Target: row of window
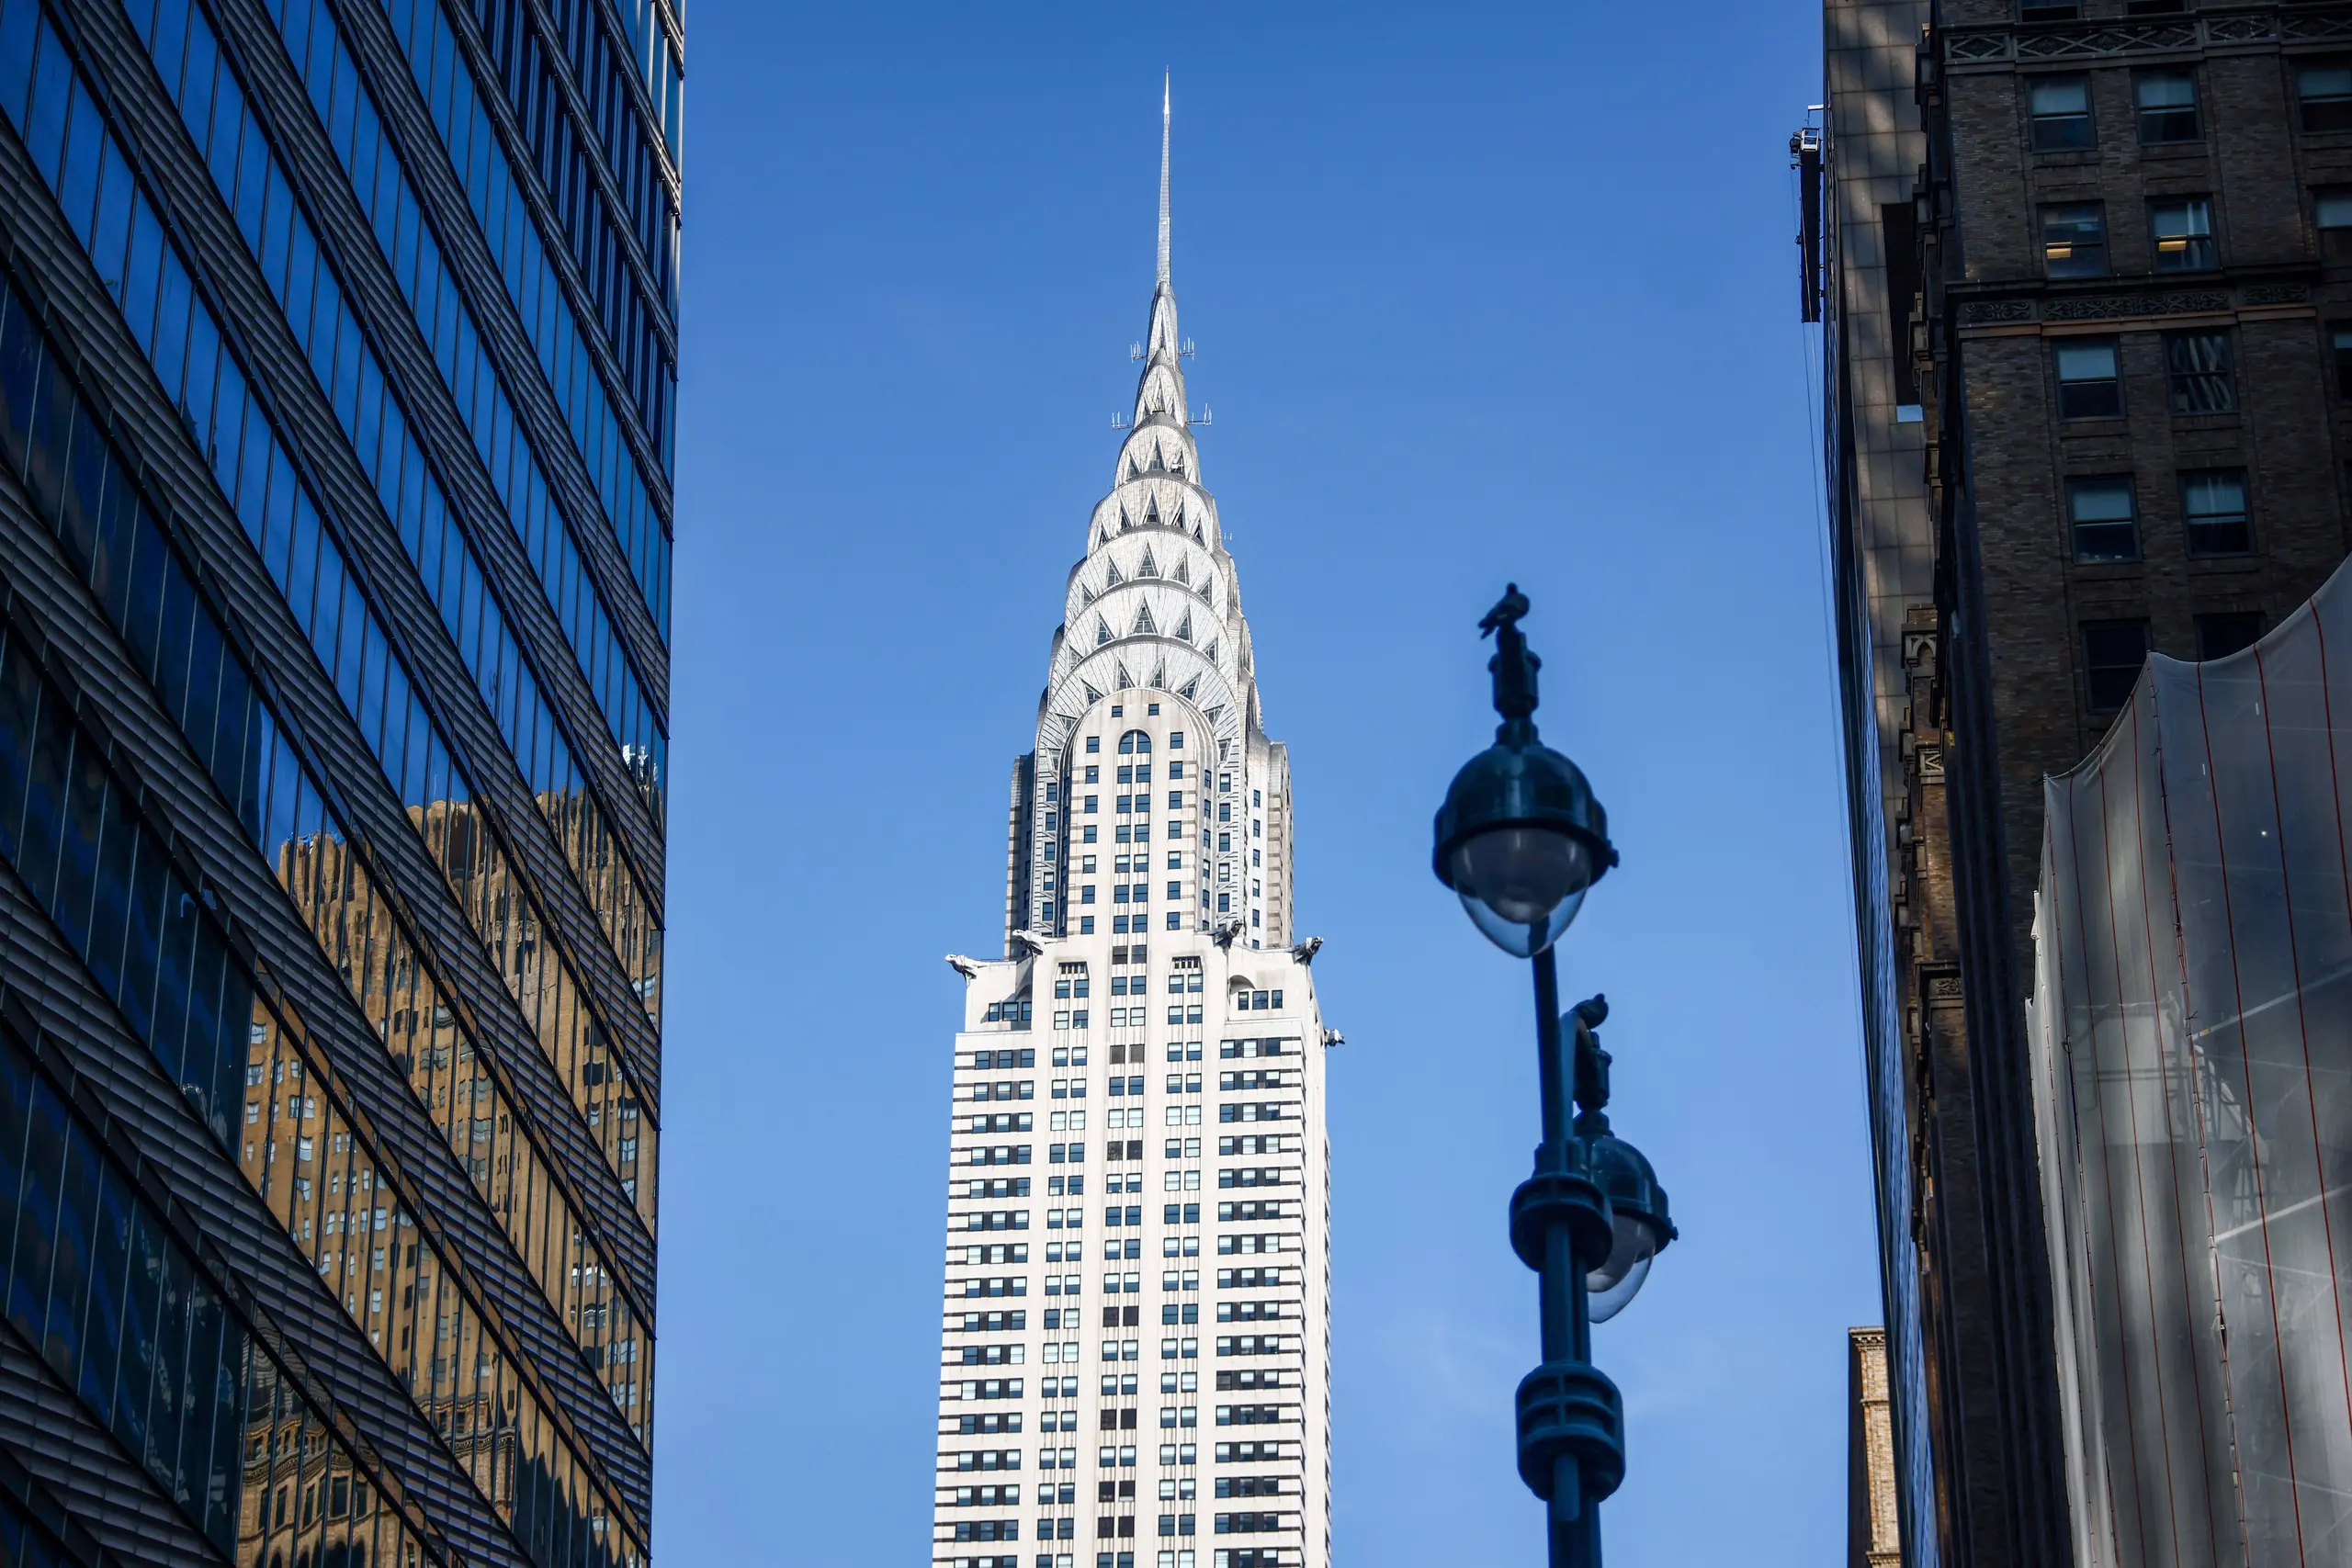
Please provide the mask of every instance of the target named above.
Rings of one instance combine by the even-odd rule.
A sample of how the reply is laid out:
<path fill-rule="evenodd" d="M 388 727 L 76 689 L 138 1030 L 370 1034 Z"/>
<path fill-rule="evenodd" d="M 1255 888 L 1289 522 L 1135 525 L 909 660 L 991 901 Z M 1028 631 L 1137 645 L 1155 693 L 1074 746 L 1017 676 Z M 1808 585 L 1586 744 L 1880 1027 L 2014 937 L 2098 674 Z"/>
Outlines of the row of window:
<path fill-rule="evenodd" d="M 1188 965 L 1182 956 L 1175 961 L 1176 969 L 1168 976 L 1166 989 L 1169 994 L 1199 994 L 1204 989 L 1204 977 L 1196 958 Z M 1057 979 L 1054 996 L 1058 999 L 1084 998 L 1091 995 L 1091 981 L 1086 976 L 1083 962 L 1062 964 L 1067 977 Z M 1147 976 L 1139 974 L 1131 976 L 1115 975 L 1111 977 L 1111 996 L 1142 996 L 1149 994 Z M 1132 874 L 1147 871 L 1146 857 L 1136 855 L 1132 872 L 1127 864 L 1128 857 L 1121 856 L 1116 870 Z M 1114 948 L 1113 964 L 1121 966 L 1128 963 L 1127 947 Z M 1181 854 L 1170 851 L 1167 863 L 1169 869 L 1181 869 Z M 1140 945 L 1133 948 L 1135 964 L 1143 964 L 1147 949 Z M 1087 857 L 1083 870 L 1090 873 L 1094 871 L 1094 857 Z"/>
<path fill-rule="evenodd" d="M 1219 1137 L 1216 1153 L 1221 1156 L 1299 1153 L 1300 1138 L 1295 1134 L 1260 1134 Z M 1220 1171 L 1219 1186 L 1296 1183 L 1295 1171 L 1284 1176 L 1282 1167 Z M 1030 1160 L 1030 1145 L 970 1149 L 963 1163 L 979 1165 L 1027 1164 Z M 1143 1140 L 1110 1140 L 1105 1146 L 1104 1159 L 1114 1162 L 1144 1159 Z M 1202 1140 L 1197 1137 L 1166 1139 L 1163 1158 L 1193 1160 L 1202 1157 Z M 1084 1163 L 1086 1145 L 1079 1142 L 1049 1145 L 1048 1163 Z"/>
<path fill-rule="evenodd" d="M 1031 1193 L 1031 1179 L 1025 1177 L 1014 1179 L 987 1179 L 951 1183 L 951 1197 L 975 1198 L 1026 1197 Z M 1052 1190 L 1057 1193 L 1061 1190 L 1057 1184 Z"/>
<path fill-rule="evenodd" d="M 1215 1515 L 1216 1533 L 1251 1533 L 1297 1529 L 1297 1514 L 1246 1513 Z M 1018 1520 L 956 1521 L 952 1540 L 957 1542 L 1011 1541 L 1020 1540 Z M 1277 1563 L 1296 1562 L 1296 1557 L 1283 1558 L 1272 1551 L 1219 1551 L 1214 1555 L 1219 1568 L 1273 1568 Z M 1105 1516 L 1097 1519 L 1096 1539 L 1115 1539 L 1134 1536 L 1132 1516 Z M 1076 1520 L 1047 1517 L 1037 1520 L 1037 1540 L 1072 1540 Z M 1195 1534 L 1195 1515 L 1159 1515 L 1158 1535 L 1184 1537 Z M 1160 1551 L 1161 1568 L 1193 1568 L 1194 1552 Z M 1131 1568 L 1134 1552 L 1097 1554 L 1098 1568 Z M 1071 1568 L 1071 1554 L 1039 1554 L 1036 1561 L 1046 1568 Z M 1017 1557 L 967 1560 L 1011 1568 Z M 1051 1504 L 1052 1498 L 1039 1497 L 1040 1504 Z"/>
<path fill-rule="evenodd" d="M 2161 274 L 2209 271 L 2221 266 L 2211 199 L 2203 195 L 2151 198 L 2145 208 L 2152 271 Z M 2111 273 L 2106 207 L 2102 201 L 2044 204 L 2040 209 L 2041 244 L 2047 276 L 2058 279 L 2106 276 Z"/>
<path fill-rule="evenodd" d="M 1216 1207 L 1216 1217 L 1222 1222 L 1299 1219 L 1298 1202 L 1270 1199 L 1219 1202 Z M 950 1231 L 1028 1230 L 1028 1210 L 956 1212 L 950 1216 Z M 1106 1229 L 1141 1226 L 1143 1205 L 1108 1205 L 1103 1212 Z M 1200 1224 L 1201 1203 L 1164 1204 L 1162 1224 Z M 1085 1221 L 1082 1208 L 1049 1209 L 1046 1212 L 1046 1229 L 1081 1228 Z M 1026 1195 L 1028 1185 L 1025 1179 L 1016 1183 L 966 1183 L 968 1189 L 1016 1187 L 1020 1195 Z M 1184 1186 L 1197 1190 L 1197 1170 L 1180 1174 L 1192 1178 Z M 1082 1178 L 1071 1178 L 1069 1190 L 1074 1195 L 1081 1190 Z M 1179 1172 L 1170 1171 L 1170 1190 L 1180 1190 L 1175 1179 Z"/>
<path fill-rule="evenodd" d="M 1114 795 L 1113 813 L 1120 815 L 1148 814 L 1152 809 L 1150 794 L 1139 792 Z M 1091 815 L 1100 813 L 1100 795 L 1088 794 L 1074 802 L 1080 814 Z M 1166 809 L 1171 811 L 1182 810 L 1183 806 L 1183 792 L 1170 789 L 1168 793 Z"/>
<path fill-rule="evenodd" d="M 1278 1010 L 1285 1007 L 1283 987 L 1266 989 L 1235 989 L 1231 997 L 1231 1010 Z M 1203 1021 L 1203 1003 L 1171 1004 L 1167 1009 L 1166 1023 L 1174 1024 Z M 1090 979 L 1056 980 L 1056 999 L 1080 999 L 1090 996 Z M 1088 1028 L 1090 1010 L 1056 1010 L 1055 1029 Z M 1147 1008 L 1113 1009 L 1112 1024 L 1132 1026 L 1148 1023 Z M 1170 992 L 1186 988 L 1179 983 L 1190 979 L 1190 992 L 1203 991 L 1202 976 L 1170 976 Z M 1143 976 L 1137 976 L 1133 984 L 1132 995 L 1145 995 Z M 1174 910 L 1169 913 L 1170 929 L 1179 929 L 1181 917 Z M 1085 918 L 1083 934 L 1091 934 L 1091 917 Z M 1121 994 L 1121 979 L 1114 977 L 1114 995 Z M 1136 916 L 1136 929 L 1141 931 L 1144 916 Z"/>
<path fill-rule="evenodd" d="M 2112 713 L 2124 705 L 2151 648 L 2150 630 L 2145 619 L 2087 622 L 2081 628 L 2087 705 L 2096 714 Z M 2256 642 L 2264 630 L 2260 612 L 2242 611 L 2199 615 L 2194 621 L 2199 660 L 2222 659 Z"/>
<path fill-rule="evenodd" d="M 2084 278 L 2111 275 L 2106 205 L 2097 200 L 2044 204 L 2039 210 L 2041 243 L 2047 275 L 2053 278 Z M 2206 271 L 2221 265 L 2210 199 L 2203 197 L 2168 197 L 2149 201 L 2146 209 L 2153 270 L 2159 273 Z M 2333 262 L 2352 262 L 2352 187 L 2330 186 L 2312 191 L 2312 220 L 2322 257 Z"/>
<path fill-rule="evenodd" d="M 1137 910 L 1133 915 L 1119 913 L 1112 917 L 1112 934 L 1142 936 L 1151 931 L 1148 915 Z M 1189 929 L 1208 930 L 1205 920 L 1195 927 L 1190 927 L 1182 910 L 1169 909 L 1164 916 L 1163 930 L 1170 931 L 1182 931 Z M 1092 913 L 1078 917 L 1075 935 L 1091 935 L 1096 933 L 1096 918 Z M 1148 885 L 1136 885 L 1135 903 L 1148 899 Z M 1050 900 L 1042 906 L 1043 918 L 1052 919 L 1054 906 Z M 1093 886 L 1088 885 L 1084 902 L 1092 902 Z M 1180 890 L 1168 895 L 1172 898 L 1182 898 Z M 1179 885 L 1170 883 L 1170 888 L 1178 888 Z M 1144 1021 L 1137 1016 L 1136 1022 Z"/>
<path fill-rule="evenodd" d="M 1122 821 L 1115 826 L 1113 841 L 1121 843 L 1151 841 L 1150 823 Z M 1077 827 L 1079 843 L 1092 844 L 1099 842 L 1097 824 L 1088 823 Z M 1182 822 L 1171 819 L 1166 825 L 1165 838 L 1170 840 L 1180 840 L 1186 835 Z M 1056 859 L 1057 845 L 1050 841 L 1046 844 L 1045 861 L 1051 863 Z M 1055 830 L 1054 814 L 1049 812 L 1046 829 L 1050 833 Z M 1207 843 L 1208 834 L 1204 831 L 1203 835 L 1204 843 Z"/>
<path fill-rule="evenodd" d="M 1303 1560 L 1296 1549 L 1271 1548 L 1219 1549 L 1213 1553 L 1213 1568 L 1298 1568 Z M 1019 1556 L 1007 1554 L 940 1558 L 941 1568 L 1021 1568 Z M 1164 1551 L 1157 1552 L 1157 1568 L 1196 1568 L 1196 1553 L 1192 1550 Z M 1097 1552 L 1093 1568 L 1137 1568 L 1134 1551 Z M 1035 1568 L 1075 1568 L 1074 1553 L 1037 1553 Z M 1098 1537 L 1133 1536 L 1132 1528 L 1112 1530 L 1110 1518 L 1098 1520 Z M 1119 1519 L 1121 1526 L 1133 1527 L 1132 1517 Z M 1066 1530 L 1058 1539 L 1071 1539 Z M 1000 1539 L 1017 1539 L 1007 1534 Z"/>
<path fill-rule="evenodd" d="M 1217 1289 L 1277 1289 L 1300 1284 L 1298 1271 L 1274 1265 L 1216 1269 L 1214 1281 Z M 949 1280 L 946 1294 L 951 1299 L 1027 1296 L 1026 1276 L 971 1276 Z M 1163 1292 L 1195 1292 L 1201 1288 L 1199 1269 L 1172 1269 L 1162 1272 L 1160 1287 Z M 1138 1293 L 1143 1290 L 1141 1271 L 1102 1274 L 1102 1280 L 1103 1294 Z M 1050 1296 L 1075 1296 L 1082 1293 L 1082 1277 L 1077 1274 L 1046 1275 L 1042 1293 Z M 949 1263 L 958 1263 L 957 1252 L 1004 1254 L 997 1262 L 1026 1262 L 1026 1244 L 1006 1247 L 951 1249 Z M 1237 1250 L 1272 1252 L 1284 1249 L 1270 1245 Z M 1276 1237 L 1245 1238 L 1271 1244 Z M 1076 1261 L 1076 1247 L 1073 1243 L 1069 1261 Z"/>
<path fill-rule="evenodd" d="M 946 1260 L 952 1265 L 1025 1264 L 1030 1260 L 1027 1243 L 949 1247 Z M 1246 1235 L 1238 1237 L 1220 1236 L 1217 1251 L 1220 1255 L 1296 1250 L 1294 1246 L 1277 1245 L 1273 1237 Z M 1085 1245 L 1078 1240 L 1046 1242 L 1043 1261 L 1050 1264 L 1077 1263 L 1086 1257 Z M 1138 1260 L 1143 1255 L 1141 1238 L 1110 1238 L 1103 1243 L 1102 1256 L 1105 1261 Z M 1192 1258 L 1201 1255 L 1198 1236 L 1163 1236 L 1163 1257 Z M 1046 1293 L 1057 1293 L 1053 1279 L 1049 1277 Z M 1110 1284 L 1106 1275 L 1106 1290 L 1118 1288 Z M 1068 1290 L 1077 1290 L 1074 1278 Z"/>
<path fill-rule="evenodd" d="M 2225 329 L 2165 333 L 2163 337 L 2167 408 L 2176 416 L 2233 412 L 2238 407 L 2233 338 Z M 2109 335 L 2053 339 L 2052 346 L 2058 412 L 2064 420 L 2122 418 L 2126 410 L 2118 339 Z M 2345 333 L 2338 350 L 2352 349 L 2352 333 Z"/>
<path fill-rule="evenodd" d="M 2097 145 L 2090 80 L 2081 73 L 2034 75 L 2027 81 L 2030 145 L 2037 152 L 2087 150 Z M 2185 68 L 2167 67 L 2133 73 L 2134 129 L 2143 146 L 2198 141 L 2203 136 L 2196 73 Z"/>
<path fill-rule="evenodd" d="M 2132 476 L 2070 478 L 2066 482 L 2068 514 L 2075 559 L 2086 563 L 2133 562 L 2143 558 Z M 2194 558 L 2249 554 L 2254 546 L 2247 513 L 2245 472 L 2233 469 L 2186 470 L 2177 475 L 2177 491 L 2187 554 Z"/>
<path fill-rule="evenodd" d="M 1020 1471 L 1023 1452 L 1016 1448 L 943 1450 L 938 1467 L 942 1472 L 978 1472 Z M 1214 1461 L 1218 1464 L 1298 1461 L 1300 1444 L 1272 1439 L 1214 1444 Z M 1220 1497 L 1295 1495 L 1301 1484 L 1294 1475 L 1217 1476 L 1215 1495 Z M 1190 1442 L 1160 1444 L 1158 1456 L 1161 1468 L 1192 1467 L 1198 1463 L 1198 1445 Z M 1097 1463 L 1100 1469 L 1136 1468 L 1139 1458 L 1136 1444 L 1100 1446 Z M 1073 1447 L 1044 1447 L 1038 1450 L 1037 1468 L 1044 1471 L 1078 1469 L 1078 1450 Z M 1161 1496 L 1170 1498 L 1195 1496 L 1195 1483 L 1189 1478 L 1162 1478 Z M 1136 1495 L 1134 1481 L 1103 1481 L 1098 1501 L 1113 1501 Z M 1012 1423 L 985 1428 L 989 1433 L 1020 1431 L 1020 1413 L 962 1419 Z M 959 1501 L 949 1505 L 949 1497 L 961 1498 L 970 1488 L 941 1488 L 942 1506 L 981 1506 Z M 1018 1503 L 1018 1486 L 999 1489 L 999 1496 Z M 1061 1483 L 1054 1483 L 1056 1497 L 1038 1501 L 1069 1502 L 1060 1492 Z M 1120 1413 L 1123 1427 L 1132 1427 L 1134 1411 Z"/>
<path fill-rule="evenodd" d="M 1204 1004 L 1170 1004 L 1166 1009 L 1165 1023 L 1172 1026 L 1204 1022 Z M 1149 1021 L 1146 1007 L 1112 1008 L 1108 1022 L 1114 1028 L 1139 1028 Z M 1091 1025 L 1091 1010 L 1080 1009 L 1054 1012 L 1055 1029 L 1085 1029 Z M 1200 1058 L 1199 1042 L 1182 1048 L 1177 1043 L 1170 1043 L 1170 1060 Z M 1171 910 L 1167 918 L 1170 930 L 1181 928 L 1181 916 Z M 1083 1065 L 1085 1047 L 1071 1047 L 1078 1054 L 1074 1065 Z M 1091 916 L 1082 921 L 1083 927 L 1091 928 Z M 1137 916 L 1135 922 L 1138 930 L 1142 925 L 1142 917 Z M 1134 1048 L 1142 1050 L 1139 1042 Z M 1177 1055 L 1183 1048 L 1185 1055 Z"/>
<path fill-rule="evenodd" d="M 1153 781 L 1152 764 L 1118 765 L 1114 771 L 1113 782 L 1121 785 L 1150 784 Z M 1099 785 L 1102 781 L 1101 764 L 1085 764 L 1076 783 Z M 1169 762 L 1165 777 L 1170 782 L 1179 782 L 1187 778 L 1184 761 L 1173 760 Z M 1058 799 L 1058 781 L 1047 781 L 1045 799 L 1050 804 Z M 1230 791 L 1230 774 L 1225 774 L 1224 789 Z M 1147 737 L 1142 749 L 1148 753 L 1150 748 Z M 1181 746 L 1181 732 L 1175 732 Z"/>
<path fill-rule="evenodd" d="M 2134 71 L 2132 83 L 2133 130 L 2142 145 L 2175 144 L 2200 140 L 2204 132 L 2196 72 L 2180 65 Z M 2080 73 L 2033 75 L 2027 80 L 2030 145 L 2037 153 L 2086 150 L 2098 145 L 2090 79 Z M 2295 73 L 2296 118 L 2303 132 L 2318 134 L 2352 130 L 2352 61 L 2332 57 L 2300 62 Z M 2075 5 L 2028 6 L 2028 17 L 2075 14 Z"/>
<path fill-rule="evenodd" d="M 1298 1568 L 1303 1560 L 1296 1549 L 1272 1548 L 1219 1549 L 1213 1553 L 1213 1568 Z M 1022 1568 L 1018 1554 L 1004 1554 L 939 1558 L 940 1568 Z M 1191 1550 L 1158 1551 L 1156 1568 L 1196 1568 L 1196 1553 Z M 1104 1551 L 1095 1554 L 1094 1568 L 1136 1568 L 1136 1552 Z M 1073 1552 L 1039 1552 L 1035 1556 L 1035 1568 L 1078 1568 Z M 1114 1530 L 1108 1518 L 1098 1520 L 1098 1538 L 1133 1536 L 1133 1517 L 1125 1517 L 1116 1522 L 1128 1528 Z M 984 1536 L 955 1536 L 956 1540 L 1015 1540 L 1017 1535 Z M 1043 1526 L 1052 1521 L 1041 1521 L 1040 1541 L 1054 1538 L 1043 1533 Z M 1071 1539 L 1066 1528 L 1057 1539 Z M 1069 1527 L 1072 1521 L 1064 1518 L 1059 1524 Z M 1180 1533 L 1193 1534 L 1189 1528 Z"/>

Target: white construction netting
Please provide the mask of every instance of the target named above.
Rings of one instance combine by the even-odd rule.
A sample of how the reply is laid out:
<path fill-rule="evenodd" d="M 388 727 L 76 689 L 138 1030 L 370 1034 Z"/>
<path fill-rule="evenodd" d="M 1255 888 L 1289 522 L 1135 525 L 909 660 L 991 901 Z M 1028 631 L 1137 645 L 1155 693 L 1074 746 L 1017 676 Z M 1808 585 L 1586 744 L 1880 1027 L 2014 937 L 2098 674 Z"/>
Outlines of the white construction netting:
<path fill-rule="evenodd" d="M 2346 1371 L 2347 1268 L 2352 1266 L 2352 584 L 2342 570 L 2306 605 L 2252 649 L 2204 664 L 2154 658 L 2103 743 L 2075 773 L 2048 781 L 2034 996 L 2028 1006 L 2078 1568 L 2352 1564 L 2352 1374 Z"/>

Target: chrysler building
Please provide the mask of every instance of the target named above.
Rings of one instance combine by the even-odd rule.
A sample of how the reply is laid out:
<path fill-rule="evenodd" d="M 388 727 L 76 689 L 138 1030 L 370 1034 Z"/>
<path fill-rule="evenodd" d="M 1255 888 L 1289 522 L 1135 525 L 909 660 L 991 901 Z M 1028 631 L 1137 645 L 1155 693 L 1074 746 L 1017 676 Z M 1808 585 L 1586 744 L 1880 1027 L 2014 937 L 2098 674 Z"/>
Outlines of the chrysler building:
<path fill-rule="evenodd" d="M 933 1562 L 956 1568 L 1325 1568 L 1329 1562 L 1329 1246 L 1323 1026 L 1294 908 L 1289 756 L 1265 734 L 1238 581 L 1193 434 L 1170 270 L 1168 107 L 1164 96 L 1157 275 L 1138 382 L 1108 492 L 1091 510 L 1082 558 L 1069 572 L 1031 750 L 1012 768 L 1002 959 L 949 959 L 968 982 L 954 1052 Z"/>

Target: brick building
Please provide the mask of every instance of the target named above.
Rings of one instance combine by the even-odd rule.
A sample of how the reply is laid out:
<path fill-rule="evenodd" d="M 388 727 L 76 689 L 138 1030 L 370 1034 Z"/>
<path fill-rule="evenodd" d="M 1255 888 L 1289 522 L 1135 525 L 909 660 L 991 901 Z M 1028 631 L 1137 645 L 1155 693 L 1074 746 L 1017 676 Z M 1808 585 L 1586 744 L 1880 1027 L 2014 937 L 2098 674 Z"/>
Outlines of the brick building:
<path fill-rule="evenodd" d="M 1849 1568 L 1901 1568 L 1900 1536 L 1884 1333 L 1883 1328 L 1855 1327 L 1849 1330 Z"/>
<path fill-rule="evenodd" d="M 2050 1302 L 2023 1031 L 2045 776 L 2075 766 L 2121 707 L 2148 650 L 2212 659 L 2245 647 L 2312 592 L 2345 554 L 2352 344 L 2352 9 L 2321 5 L 2199 5 L 2155 0 L 1831 0 L 1826 9 L 1826 114 L 1796 149 L 1820 221 L 1806 228 L 1806 301 L 1824 316 L 1829 506 L 1896 1454 L 1909 1561 L 2022 1565 L 2069 1562 Z"/>

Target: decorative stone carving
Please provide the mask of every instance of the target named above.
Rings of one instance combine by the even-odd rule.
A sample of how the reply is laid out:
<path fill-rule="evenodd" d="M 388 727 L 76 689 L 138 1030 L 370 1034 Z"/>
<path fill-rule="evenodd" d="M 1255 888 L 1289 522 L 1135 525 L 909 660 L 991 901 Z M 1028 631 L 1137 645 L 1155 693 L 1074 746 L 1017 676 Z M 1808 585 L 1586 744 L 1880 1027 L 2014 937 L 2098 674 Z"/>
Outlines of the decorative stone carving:
<path fill-rule="evenodd" d="M 2044 319 L 2054 321 L 2068 321 L 2156 315 L 2228 312 L 2233 306 L 2225 291 L 2207 290 L 2127 295 L 2064 297 L 2049 299 L 2044 306 Z"/>

